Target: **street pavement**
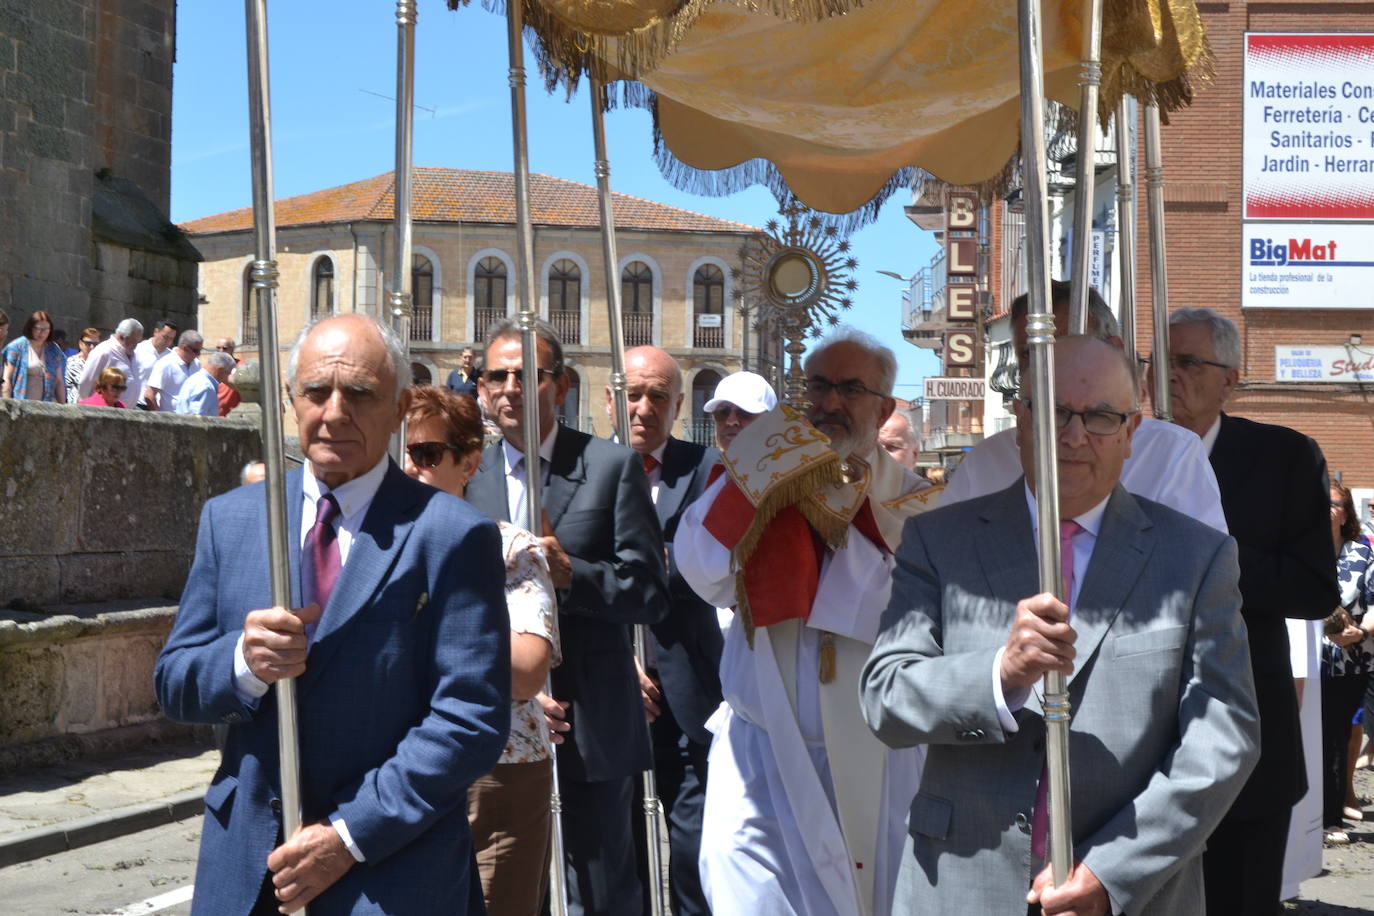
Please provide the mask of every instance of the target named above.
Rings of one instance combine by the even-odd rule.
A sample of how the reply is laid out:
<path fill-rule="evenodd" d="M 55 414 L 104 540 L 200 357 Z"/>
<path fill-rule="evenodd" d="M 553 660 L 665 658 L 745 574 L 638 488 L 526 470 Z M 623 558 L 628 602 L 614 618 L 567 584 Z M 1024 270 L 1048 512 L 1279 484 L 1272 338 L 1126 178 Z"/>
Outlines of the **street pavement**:
<path fill-rule="evenodd" d="M 174 916 L 188 912 L 203 795 L 218 763 L 218 752 L 196 742 L 158 744 L 138 751 L 96 760 L 76 761 L 0 781 L 0 908 L 6 916 L 48 916 L 52 914 L 159 914 Z M 1302 883 L 1300 898 L 1285 904 L 1285 916 L 1350 916 L 1374 913 L 1374 807 L 1370 806 L 1370 821 L 1351 828 L 1352 845 L 1324 849 L 1322 875 Z M 1374 799 L 1374 771 L 1358 772 L 1355 787 L 1360 798 Z"/>

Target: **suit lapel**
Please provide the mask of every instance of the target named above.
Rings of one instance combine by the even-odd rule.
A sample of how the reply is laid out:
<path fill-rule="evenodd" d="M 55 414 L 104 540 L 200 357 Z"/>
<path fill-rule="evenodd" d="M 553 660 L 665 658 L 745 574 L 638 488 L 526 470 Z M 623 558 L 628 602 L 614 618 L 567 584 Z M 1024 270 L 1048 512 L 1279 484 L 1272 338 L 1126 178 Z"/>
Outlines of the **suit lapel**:
<path fill-rule="evenodd" d="M 1023 478 L 986 504 L 980 519 L 987 527 L 985 535 L 977 539 L 980 562 L 994 597 L 1014 604 L 1022 599 L 1039 593 L 1038 566 Z M 1005 625 L 1012 625 L 1010 617 Z"/>
<path fill-rule="evenodd" d="M 659 493 L 655 504 L 656 512 L 661 526 L 666 526 L 680 509 L 686 493 L 691 487 L 696 470 L 696 463 L 688 461 L 689 456 L 681 441 L 669 437 L 664 453 L 660 473 Z"/>
<path fill-rule="evenodd" d="M 1133 498 L 1119 484 L 1109 500 L 1087 570 L 1082 579 L 1081 593 L 1076 601 L 1072 624 L 1077 634 L 1076 648 L 1077 658 L 1069 683 L 1087 667 L 1113 622 L 1119 614 L 1139 578 L 1154 547 L 1154 537 L 1148 530 L 1153 526 Z"/>
<path fill-rule="evenodd" d="M 556 529 L 571 500 L 586 478 L 584 459 L 584 443 L 581 435 L 560 425 L 556 436 L 547 485 L 543 493 L 542 507 L 549 519 L 551 526 Z"/>
<path fill-rule="evenodd" d="M 302 678 L 302 691 L 309 688 L 340 643 L 336 635 L 363 609 L 386 578 L 414 526 L 418 496 L 416 489 L 405 485 L 407 478 L 395 465 L 389 463 L 387 472 L 350 547 L 349 553 L 333 592 L 329 605 L 318 626 L 309 654 L 306 673 Z"/>
<path fill-rule="evenodd" d="M 1234 420 L 1223 413 L 1221 417 L 1221 424 L 1209 458 L 1215 474 L 1224 502 L 1229 489 L 1228 485 L 1234 480 L 1243 476 L 1256 456 L 1254 450 L 1246 448 L 1245 436 Z"/>
<path fill-rule="evenodd" d="M 485 449 L 478 472 L 469 483 L 466 493 L 466 499 L 473 506 L 493 519 L 509 522 L 509 502 L 501 443 L 499 441 Z"/>
<path fill-rule="evenodd" d="M 291 600 L 291 607 L 301 607 L 303 592 L 301 577 L 300 559 L 302 540 L 303 484 L 304 469 L 295 469 L 288 474 L 286 482 L 287 504 L 287 546 Z"/>

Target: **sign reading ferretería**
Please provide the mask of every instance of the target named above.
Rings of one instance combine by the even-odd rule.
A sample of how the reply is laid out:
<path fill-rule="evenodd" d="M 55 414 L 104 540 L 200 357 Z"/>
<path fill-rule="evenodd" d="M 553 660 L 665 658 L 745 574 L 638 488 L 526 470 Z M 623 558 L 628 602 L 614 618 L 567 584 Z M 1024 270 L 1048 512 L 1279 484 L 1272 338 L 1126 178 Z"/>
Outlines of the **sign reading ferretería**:
<path fill-rule="evenodd" d="M 1242 273 L 1242 307 L 1374 309 L 1374 225 L 1345 223 L 1303 224 L 1253 222 L 1243 224 Z"/>
<path fill-rule="evenodd" d="M 1245 34 L 1243 161 L 1244 219 L 1305 220 L 1374 220 L 1374 34 L 1344 33 L 1302 34 Z"/>
<path fill-rule="evenodd" d="M 924 397 L 928 400 L 983 400 L 986 395 L 986 384 L 983 378 L 945 378 L 927 377 L 924 381 Z"/>
<path fill-rule="evenodd" d="M 1374 382 L 1374 352 L 1351 347 L 1337 346 L 1275 346 L 1275 380 L 1306 383 L 1339 383 Z"/>

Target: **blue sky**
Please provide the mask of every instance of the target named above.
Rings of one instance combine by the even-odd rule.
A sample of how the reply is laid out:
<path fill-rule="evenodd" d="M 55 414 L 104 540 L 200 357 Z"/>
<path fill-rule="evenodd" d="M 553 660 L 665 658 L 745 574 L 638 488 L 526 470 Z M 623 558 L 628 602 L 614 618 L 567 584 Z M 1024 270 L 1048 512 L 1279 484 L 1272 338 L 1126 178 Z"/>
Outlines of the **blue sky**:
<path fill-rule="evenodd" d="M 394 168 L 395 4 L 389 0 L 312 4 L 280 1 L 268 4 L 276 196 L 301 194 L 376 175 Z M 243 4 L 198 2 L 178 4 L 173 123 L 172 218 L 178 222 L 251 204 Z M 416 42 L 414 164 L 424 166 L 511 170 L 512 158 L 504 19 L 474 5 L 450 13 L 442 0 L 420 0 Z M 852 236 L 859 286 L 849 321 L 889 344 L 899 357 L 898 396 L 916 397 L 921 378 L 938 370 L 930 351 L 916 349 L 900 337 L 900 282 L 876 273 L 881 268 L 907 275 L 928 262 L 935 249 L 933 236 L 909 223 L 902 210 L 910 195 L 901 193 L 889 201 L 877 221 Z M 777 212 L 773 197 L 761 187 L 720 199 L 687 194 L 668 185 L 653 162 L 651 120 L 645 111 L 616 109 L 606 116 L 613 189 L 719 217 L 760 225 Z M 530 169 L 594 185 L 589 109 L 584 92 L 570 100 L 546 93 L 529 54 Z"/>

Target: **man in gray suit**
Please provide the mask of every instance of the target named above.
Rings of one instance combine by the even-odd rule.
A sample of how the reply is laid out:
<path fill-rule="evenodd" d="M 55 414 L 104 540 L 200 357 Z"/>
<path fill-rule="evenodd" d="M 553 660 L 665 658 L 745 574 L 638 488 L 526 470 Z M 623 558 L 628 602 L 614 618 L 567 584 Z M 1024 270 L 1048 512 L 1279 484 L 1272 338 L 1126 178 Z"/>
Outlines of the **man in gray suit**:
<path fill-rule="evenodd" d="M 1055 345 L 1061 532 L 1067 604 L 1038 589 L 1030 409 L 1024 401 L 1017 407 L 1024 478 L 1001 492 L 927 513 L 909 523 L 898 552 L 892 597 L 861 681 L 863 713 L 876 734 L 890 746 L 930 745 L 921 787 L 910 808 L 908 842 L 898 881 L 895 912 L 1009 914 L 1028 906 L 1054 913 L 1202 914 L 1204 906 L 1201 854 L 1206 838 L 1235 798 L 1257 758 L 1259 727 L 1239 595 L 1235 541 L 1158 503 L 1130 496 L 1117 482 L 1139 419 L 1138 380 L 1121 352 L 1096 339 L 1068 338 Z M 1051 669 L 1067 674 L 1074 719 L 1070 741 L 1074 867 L 1064 885 L 1052 888 L 1044 859 L 1045 798 L 1037 792 L 1045 767 L 1045 731 L 1038 694 L 1040 679 Z"/>

